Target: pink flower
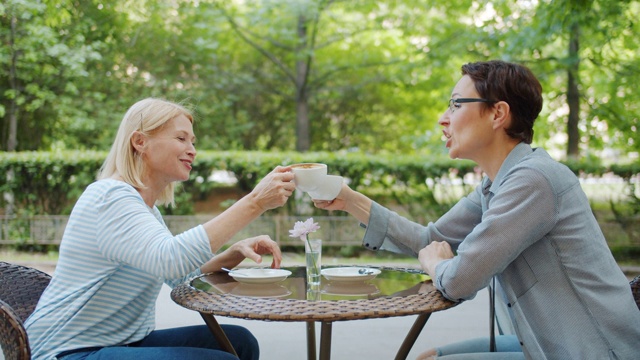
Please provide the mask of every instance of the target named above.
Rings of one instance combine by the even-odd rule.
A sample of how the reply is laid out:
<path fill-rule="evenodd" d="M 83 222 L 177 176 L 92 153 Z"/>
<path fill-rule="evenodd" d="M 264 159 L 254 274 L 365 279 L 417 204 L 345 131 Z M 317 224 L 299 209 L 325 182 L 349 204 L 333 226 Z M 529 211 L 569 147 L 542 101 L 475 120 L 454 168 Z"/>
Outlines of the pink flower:
<path fill-rule="evenodd" d="M 289 231 L 291 237 L 298 237 L 302 240 L 308 239 L 308 234 L 317 231 L 320 227 L 318 223 L 314 223 L 313 218 L 308 218 L 305 222 L 299 221 L 296 222 L 293 229 Z"/>

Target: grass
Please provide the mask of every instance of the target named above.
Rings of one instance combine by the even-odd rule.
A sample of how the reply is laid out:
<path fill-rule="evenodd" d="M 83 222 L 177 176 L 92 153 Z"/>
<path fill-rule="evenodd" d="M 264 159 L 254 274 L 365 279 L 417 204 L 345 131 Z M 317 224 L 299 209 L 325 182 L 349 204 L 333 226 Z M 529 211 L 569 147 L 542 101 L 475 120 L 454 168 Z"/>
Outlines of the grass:
<path fill-rule="evenodd" d="M 401 267 L 415 269 L 420 269 L 419 261 L 415 258 L 392 255 L 383 252 L 368 254 L 368 252 L 356 257 L 352 256 L 348 257 L 338 256 L 332 254 L 322 255 L 322 266 L 357 265 Z M 26 265 L 37 268 L 47 272 L 52 271 L 58 259 L 58 252 L 51 252 L 46 254 L 36 253 L 20 252 L 12 250 L 0 249 L 0 260 Z M 304 252 L 289 252 L 283 252 L 282 267 L 297 266 L 305 266 Z M 626 259 L 622 261 L 618 261 L 618 265 L 622 268 L 626 275 L 630 279 L 640 274 L 640 259 Z M 272 259 L 271 255 L 265 255 L 261 264 L 257 264 L 251 260 L 246 259 L 237 267 L 267 267 L 271 265 Z"/>
<path fill-rule="evenodd" d="M 322 263 L 327 266 L 334 265 L 365 265 L 388 266 L 402 266 L 415 268 L 419 267 L 417 259 L 411 257 L 389 256 L 385 253 L 381 253 L 377 256 L 373 253 L 354 257 L 346 257 L 329 254 L 323 254 Z M 55 263 L 58 259 L 58 252 L 40 253 L 21 252 L 9 249 L 2 249 L 0 252 L 0 258 L 4 261 L 24 263 Z M 298 265 L 304 264 L 305 260 L 303 252 L 292 252 L 288 251 L 283 253 L 283 266 Z M 260 266 L 268 266 L 271 262 L 273 258 L 269 255 L 265 255 Z M 241 266 L 251 267 L 256 265 L 253 261 L 247 259 L 241 263 Z"/>
<path fill-rule="evenodd" d="M 8 249 L 0 249 L 0 259 L 11 262 L 57 262 L 58 258 L 58 252 L 38 253 L 40 252 L 24 252 Z"/>
<path fill-rule="evenodd" d="M 377 253 L 363 252 L 356 256 L 344 256 L 336 255 L 335 251 L 323 254 L 322 261 L 323 265 L 364 265 L 387 266 L 402 266 L 414 268 L 419 268 L 419 264 L 417 259 L 409 256 L 403 256 L 382 252 Z M 0 260 L 12 262 L 35 263 L 55 263 L 58 259 L 58 252 L 40 253 L 22 252 L 9 249 L 0 249 Z M 304 253 L 300 252 L 286 251 L 283 254 L 283 265 L 301 265 L 305 263 Z M 640 259 L 631 259 L 618 261 L 619 265 L 624 266 L 636 267 L 640 266 Z M 265 255 L 260 266 L 266 266 L 271 263 L 272 259 L 271 255 Z M 253 261 L 247 259 L 241 263 L 241 266 L 257 266 Z"/>

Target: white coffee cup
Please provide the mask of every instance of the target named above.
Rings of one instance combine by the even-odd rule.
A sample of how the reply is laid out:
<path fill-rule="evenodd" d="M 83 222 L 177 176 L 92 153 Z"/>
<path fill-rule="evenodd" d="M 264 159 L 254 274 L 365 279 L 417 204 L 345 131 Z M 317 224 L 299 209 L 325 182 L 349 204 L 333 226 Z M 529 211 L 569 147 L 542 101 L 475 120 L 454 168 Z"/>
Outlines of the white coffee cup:
<path fill-rule="evenodd" d="M 320 163 L 301 163 L 290 165 L 295 176 L 294 181 L 298 189 L 305 192 L 313 191 L 318 189 L 319 185 L 327 174 L 327 165 Z"/>

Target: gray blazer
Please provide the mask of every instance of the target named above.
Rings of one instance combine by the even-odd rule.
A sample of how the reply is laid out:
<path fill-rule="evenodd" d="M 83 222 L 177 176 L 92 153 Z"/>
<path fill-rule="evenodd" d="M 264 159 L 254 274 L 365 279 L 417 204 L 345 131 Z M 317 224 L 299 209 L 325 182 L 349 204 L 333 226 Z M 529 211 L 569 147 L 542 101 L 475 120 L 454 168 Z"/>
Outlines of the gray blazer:
<path fill-rule="evenodd" d="M 614 260 L 577 178 L 567 167 L 555 161 L 543 149 L 534 149 L 522 142 L 510 153 L 492 183 L 486 176 L 475 191 L 461 200 L 436 222 L 424 226 L 410 221 L 376 203 L 372 204 L 370 220 L 363 241 L 364 246 L 373 250 L 388 250 L 417 256 L 418 252 L 432 241 L 447 241 L 457 253 L 453 259 L 443 261 L 437 266 L 434 284 L 448 298 L 454 301 L 470 300 L 496 276 L 503 291 L 497 300 L 504 299 L 525 355 L 529 359 L 640 359 L 640 314 L 633 299 L 628 281 Z"/>

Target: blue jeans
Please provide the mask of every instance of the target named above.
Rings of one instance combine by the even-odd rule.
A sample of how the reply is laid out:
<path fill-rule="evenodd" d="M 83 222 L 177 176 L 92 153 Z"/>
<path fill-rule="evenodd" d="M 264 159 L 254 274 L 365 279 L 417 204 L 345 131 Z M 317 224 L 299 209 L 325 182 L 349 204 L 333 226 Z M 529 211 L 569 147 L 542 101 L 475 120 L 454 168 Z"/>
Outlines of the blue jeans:
<path fill-rule="evenodd" d="M 58 360 L 105 360 L 109 359 L 128 360 L 143 360 L 147 359 L 160 360 L 206 359 L 227 360 L 237 360 L 238 358 L 222 350 L 212 333 L 206 325 L 192 326 L 152 331 L 149 335 L 139 342 L 123 346 L 113 346 L 98 348 L 89 348 L 58 356 Z M 221 325 L 241 360 L 259 360 L 259 346 L 256 338 L 244 327 L 233 325 Z"/>
<path fill-rule="evenodd" d="M 489 352 L 489 338 L 478 338 L 451 344 L 436 348 L 437 354 L 437 359 L 448 360 L 471 360 L 476 359 L 480 360 L 484 359 L 499 360 L 524 360 L 524 356 L 518 338 L 513 335 L 501 335 L 496 337 L 496 352 Z"/>

